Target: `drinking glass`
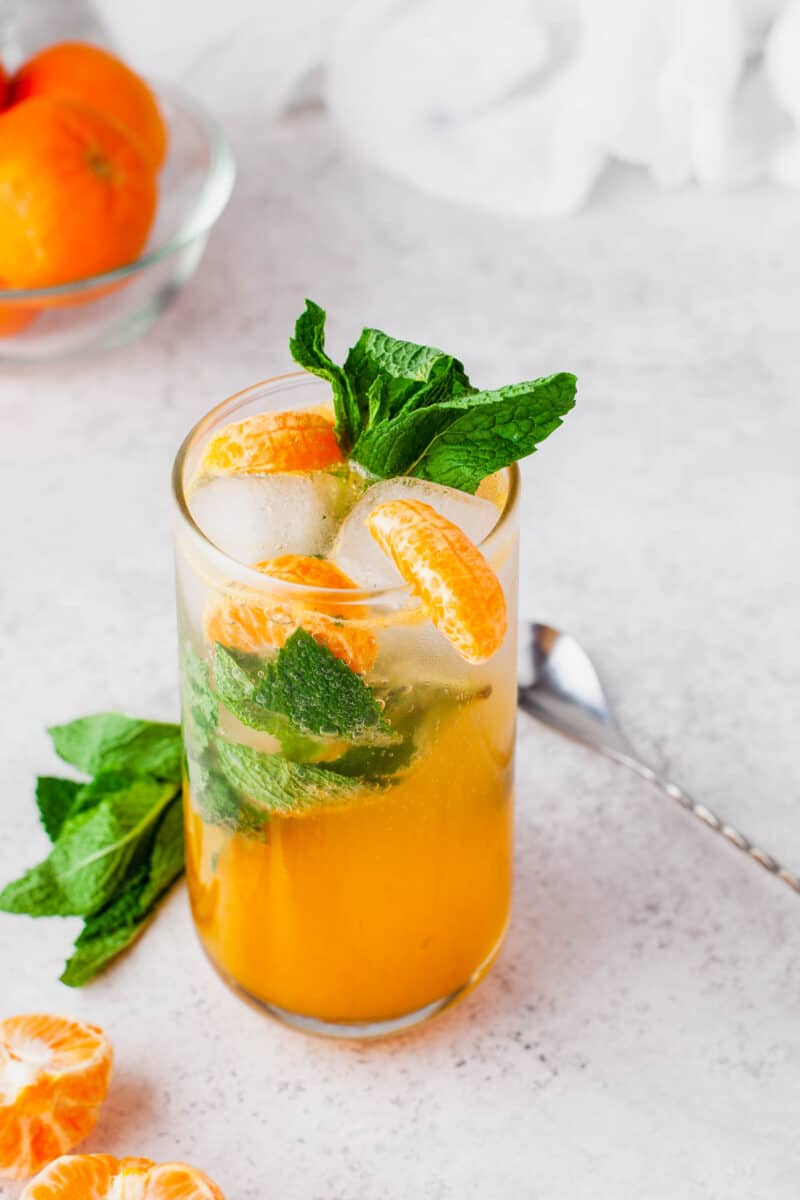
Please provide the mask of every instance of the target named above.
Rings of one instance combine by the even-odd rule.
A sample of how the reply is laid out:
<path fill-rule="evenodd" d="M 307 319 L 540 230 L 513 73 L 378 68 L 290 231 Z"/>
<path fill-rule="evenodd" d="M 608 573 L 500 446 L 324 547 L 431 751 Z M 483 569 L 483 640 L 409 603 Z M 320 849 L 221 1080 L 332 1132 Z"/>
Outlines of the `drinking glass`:
<path fill-rule="evenodd" d="M 505 589 L 509 629 L 501 649 L 484 665 L 468 665 L 436 629 L 406 584 L 373 590 L 314 588 L 271 578 L 216 545 L 193 516 L 193 482 L 209 438 L 224 425 L 265 411 L 317 407 L 331 396 L 327 385 L 302 372 L 265 381 L 227 400 L 201 420 L 185 440 L 174 465 L 181 686 L 186 763 L 185 816 L 188 880 L 195 926 L 211 964 L 231 987 L 273 1016 L 303 1031 L 369 1038 L 405 1029 L 451 1006 L 485 976 L 499 951 L 509 919 L 512 876 L 512 781 L 516 703 L 517 503 L 519 480 L 515 466 L 480 487 L 497 507 L 497 522 L 480 547 Z M 341 642 L 382 707 L 391 740 L 382 745 L 320 746 L 252 726 L 245 703 L 225 704 L 230 673 L 240 669 L 253 680 L 298 626 L 334 647 Z M 253 518 L 256 531 L 290 549 L 299 518 L 307 536 L 309 510 L 286 482 L 265 475 L 260 486 L 266 499 Z M 261 630 L 264 645 L 257 654 L 229 631 Z M 204 503 L 224 502 L 226 480 L 217 480 Z M 296 782 L 313 779 L 313 804 L 305 790 L 298 808 Z"/>

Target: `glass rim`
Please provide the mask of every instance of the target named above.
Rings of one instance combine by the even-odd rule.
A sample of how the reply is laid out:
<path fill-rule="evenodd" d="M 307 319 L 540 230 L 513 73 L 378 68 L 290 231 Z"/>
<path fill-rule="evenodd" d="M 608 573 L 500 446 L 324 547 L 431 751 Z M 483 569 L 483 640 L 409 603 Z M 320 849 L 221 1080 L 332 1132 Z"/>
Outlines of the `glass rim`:
<path fill-rule="evenodd" d="M 296 370 L 266 378 L 229 396 L 211 409 L 192 426 L 180 445 L 174 460 L 171 475 L 171 491 L 177 517 L 192 538 L 200 544 L 204 552 L 230 576 L 230 582 L 242 584 L 255 591 L 316 598 L 323 600 L 335 597 L 338 605 L 373 603 L 404 595 L 413 597 L 410 585 L 402 582 L 383 588 L 329 588 L 280 580 L 234 558 L 212 541 L 193 517 L 187 498 L 184 476 L 187 459 L 199 440 L 214 428 L 219 418 L 228 414 L 232 416 L 251 399 L 261 391 L 280 392 L 283 388 L 290 390 L 302 383 L 329 389 L 325 381 L 304 370 Z M 520 475 L 518 463 L 514 463 L 503 469 L 509 480 L 508 492 L 495 524 L 477 545 L 483 554 L 487 556 L 506 530 L 517 509 L 520 489 Z"/>
<path fill-rule="evenodd" d="M 108 271 L 52 285 L 32 288 L 0 288 L 0 303 L 24 305 L 92 291 L 134 276 L 142 270 L 163 260 L 210 231 L 223 212 L 231 195 L 236 176 L 236 163 L 231 145 L 221 125 L 205 108 L 174 85 L 154 84 L 149 81 L 158 101 L 165 100 L 191 114 L 201 127 L 208 144 L 208 164 L 201 184 L 179 226 L 167 239 L 145 251 L 133 261 Z"/>

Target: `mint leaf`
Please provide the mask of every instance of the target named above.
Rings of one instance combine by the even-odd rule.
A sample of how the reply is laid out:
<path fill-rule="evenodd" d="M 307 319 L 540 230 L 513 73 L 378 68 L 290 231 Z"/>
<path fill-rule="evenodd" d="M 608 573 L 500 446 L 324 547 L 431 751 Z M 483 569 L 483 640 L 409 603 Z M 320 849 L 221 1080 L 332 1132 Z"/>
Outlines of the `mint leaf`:
<path fill-rule="evenodd" d="M 562 417 L 575 406 L 576 377 L 566 372 L 548 377 L 470 396 L 470 406 L 437 434 L 409 470 L 409 474 L 473 493 L 485 477 L 533 453 L 538 445 L 562 424 Z"/>
<path fill-rule="evenodd" d="M 110 904 L 87 920 L 61 977 L 62 982 L 74 987 L 82 986 L 92 979 L 142 932 L 160 900 L 184 869 L 184 847 L 181 797 L 176 797 L 167 809 L 154 838 L 148 863 L 141 866 L 128 882 L 126 887 Z"/>
<path fill-rule="evenodd" d="M 79 782 L 62 778 L 45 776 L 38 778 L 36 786 L 36 801 L 42 825 L 51 841 L 56 841 L 67 819 L 78 811 L 80 794 L 82 786 Z"/>
<path fill-rule="evenodd" d="M 284 755 L 295 761 L 310 761 L 328 756 L 332 742 L 345 740 L 387 745 L 396 740 L 383 718 L 381 707 L 369 688 L 358 675 L 303 629 L 297 629 L 272 661 L 250 660 L 217 644 L 215 650 L 215 683 L 219 699 L 236 718 L 249 727 L 270 733 L 280 741 Z"/>
<path fill-rule="evenodd" d="M 574 406 L 575 376 L 564 373 L 492 391 L 478 392 L 410 411 L 401 412 L 396 418 L 378 424 L 359 438 L 352 457 L 373 474 L 385 478 L 401 475 L 416 476 L 473 493 L 483 478 L 533 452 L 538 444 L 561 424 L 561 418 Z"/>
<path fill-rule="evenodd" d="M 114 712 L 85 717 L 64 725 L 52 727 L 49 731 L 56 751 L 61 758 L 89 774 L 104 770 L 135 770 L 141 774 L 152 774 L 160 778 L 178 781 L 181 775 L 182 749 L 180 729 L 178 725 L 137 720 Z"/>
<path fill-rule="evenodd" d="M 216 762 L 213 768 L 190 762 L 189 769 L 191 784 L 191 802 L 205 823 L 219 826 L 252 839 L 266 840 L 269 815 L 263 809 L 253 806 L 232 787 Z"/>
<path fill-rule="evenodd" d="M 343 451 L 347 452 L 356 440 L 362 423 L 362 413 L 346 372 L 334 363 L 325 352 L 325 311 L 312 301 L 306 299 L 306 308 L 296 322 L 294 334 L 289 343 L 292 357 L 301 367 L 330 382 L 332 388 L 336 423 L 336 434 Z"/>
<path fill-rule="evenodd" d="M 353 450 L 351 457 L 375 477 L 384 478 L 408 475 L 434 439 L 458 419 L 469 402 L 469 398 L 460 398 L 401 413 L 392 419 L 379 421 L 362 434 Z"/>
<path fill-rule="evenodd" d="M 0 910 L 37 916 L 84 916 L 96 912 L 111 900 L 121 880 L 175 792 L 174 784 L 144 777 L 131 777 L 125 784 L 116 776 L 114 786 L 95 806 L 66 820 L 48 858 L 0 891 Z"/>
<path fill-rule="evenodd" d="M 302 628 L 298 628 L 287 641 L 274 660 L 267 663 L 255 693 L 255 701 L 272 711 L 285 714 L 297 726 L 312 733 L 356 739 L 367 730 L 385 733 L 389 731 L 382 717 L 381 709 L 370 689 L 356 673 Z"/>
<path fill-rule="evenodd" d="M 60 977 L 60 981 L 71 987 L 81 987 L 88 983 L 118 956 L 143 930 L 146 922 L 135 917 L 138 907 L 138 886 L 134 885 L 120 896 L 107 912 L 107 919 L 99 929 L 98 924 L 104 914 L 88 918 L 83 930 L 76 940 L 72 955 L 67 962 Z"/>
<path fill-rule="evenodd" d="M 218 644 L 215 648 L 215 682 L 219 699 L 237 720 L 250 728 L 269 733 L 280 742 L 282 753 L 294 761 L 312 761 L 326 755 L 330 740 L 311 735 L 295 726 L 288 716 L 270 709 L 257 699 L 258 684 L 263 675 L 263 663 L 259 660 L 253 665 L 245 666 L 240 656 Z"/>
<path fill-rule="evenodd" d="M 196 755 L 200 755 L 208 746 L 218 726 L 218 704 L 210 682 L 208 663 L 195 652 L 188 641 L 181 646 L 182 709 L 184 736 Z"/>
<path fill-rule="evenodd" d="M 183 800 L 181 795 L 177 795 L 168 806 L 161 820 L 155 835 L 150 852 L 148 878 L 141 897 L 142 914 L 148 913 L 166 891 L 184 871 L 185 863 L 185 851 L 183 817 Z"/>
<path fill-rule="evenodd" d="M 267 813 L 278 815 L 294 815 L 316 808 L 340 806 L 364 790 L 366 785 L 362 779 L 344 777 L 318 766 L 293 763 L 276 754 L 266 754 L 242 745 L 219 741 L 218 750 L 221 766 L 230 784 Z"/>
<path fill-rule="evenodd" d="M 381 421 L 391 419 L 405 408 L 415 408 L 447 399 L 473 390 L 461 363 L 438 349 L 396 339 L 378 330 L 366 328 L 348 354 L 343 368 L 363 409 L 363 397 L 367 397 L 368 429 Z"/>

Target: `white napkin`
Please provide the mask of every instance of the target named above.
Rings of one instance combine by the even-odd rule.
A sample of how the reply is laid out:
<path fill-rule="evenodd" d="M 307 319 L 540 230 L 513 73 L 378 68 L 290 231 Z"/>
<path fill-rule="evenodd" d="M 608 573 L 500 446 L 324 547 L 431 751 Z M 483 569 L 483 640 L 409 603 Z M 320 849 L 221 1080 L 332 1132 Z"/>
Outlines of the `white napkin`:
<path fill-rule="evenodd" d="M 605 165 L 614 160 L 643 167 L 661 188 L 687 185 L 737 186 L 763 174 L 800 188 L 800 0 L 491 0 L 294 0 L 288 5 L 252 0 L 172 0 L 95 0 L 96 7 L 133 63 L 152 73 L 182 82 L 221 116 L 247 114 L 256 124 L 283 111 L 314 67 L 324 66 L 324 98 L 341 130 L 363 156 L 413 185 L 447 198 L 530 219 L 570 213 L 585 203 Z"/>

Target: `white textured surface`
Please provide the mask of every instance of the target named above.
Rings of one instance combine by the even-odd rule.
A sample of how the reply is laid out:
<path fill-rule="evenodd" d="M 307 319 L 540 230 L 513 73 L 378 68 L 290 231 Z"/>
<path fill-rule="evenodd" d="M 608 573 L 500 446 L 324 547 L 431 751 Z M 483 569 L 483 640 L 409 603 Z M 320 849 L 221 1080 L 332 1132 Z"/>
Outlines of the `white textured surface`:
<path fill-rule="evenodd" d="M 797 752 L 800 404 L 798 394 L 796 198 L 778 193 L 656 196 L 627 176 L 612 177 L 580 220 L 536 227 L 505 223 L 421 198 L 350 165 L 318 114 L 300 112 L 271 134 L 258 121 L 232 129 L 243 159 L 240 187 L 193 285 L 144 342 L 100 360 L 4 374 L 0 391 L 3 528 L 2 614 L 4 767 L 0 883 L 45 849 L 31 803 L 34 774 L 54 768 L 43 726 L 105 706 L 164 717 L 176 714 L 168 476 L 172 453 L 189 423 L 224 395 L 286 366 L 286 335 L 306 293 L 329 306 L 335 350 L 365 322 L 457 351 L 484 386 L 567 367 L 581 376 L 580 408 L 525 469 L 523 604 L 530 612 L 578 632 L 603 666 L 630 732 L 704 799 L 800 865 L 800 769 Z M 514 925 L 498 969 L 467 1003 L 414 1037 L 369 1048 L 318 1043 L 275 1027 L 230 997 L 202 961 L 180 889 L 132 954 L 90 988 L 76 994 L 54 982 L 77 923 L 0 916 L 0 1010 L 43 1008 L 80 1014 L 107 1027 L 118 1051 L 115 1084 L 89 1149 L 192 1159 L 221 1181 L 229 1200 L 661 1200 L 795 1200 L 800 1162 L 797 1104 L 800 1070 L 798 898 L 620 770 L 525 722 L 520 735 L 518 878 Z"/>

